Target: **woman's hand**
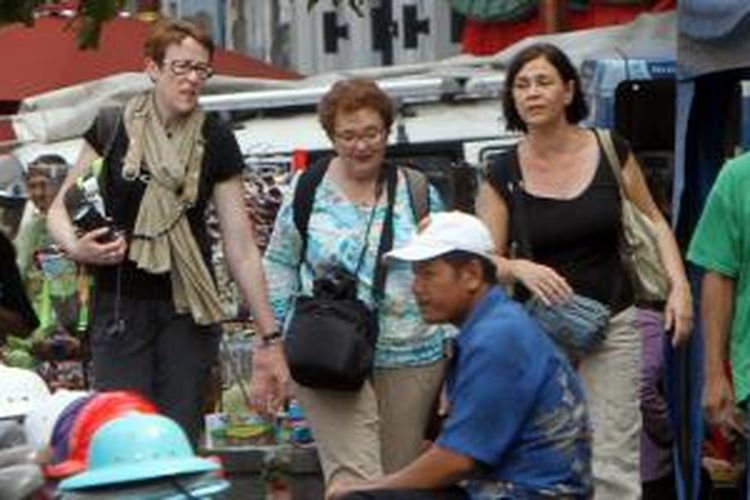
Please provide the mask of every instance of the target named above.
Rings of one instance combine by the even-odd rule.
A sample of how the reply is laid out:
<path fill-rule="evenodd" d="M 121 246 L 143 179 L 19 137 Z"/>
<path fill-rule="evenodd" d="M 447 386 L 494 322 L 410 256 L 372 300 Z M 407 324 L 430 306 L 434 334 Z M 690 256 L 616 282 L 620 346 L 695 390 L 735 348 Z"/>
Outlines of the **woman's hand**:
<path fill-rule="evenodd" d="M 515 278 L 520 281 L 530 290 L 532 294 L 542 300 L 545 305 L 553 305 L 563 303 L 570 299 L 573 293 L 572 289 L 564 277 L 563 277 L 550 267 L 542 265 L 526 260 L 512 260 L 512 273 Z"/>
<path fill-rule="evenodd" d="M 251 393 L 251 402 L 255 411 L 267 418 L 272 418 L 281 410 L 288 397 L 290 378 L 287 364 L 284 355 L 281 341 L 267 346 L 259 346 L 254 349 L 252 363 L 252 378 L 250 387 Z"/>
<path fill-rule="evenodd" d="M 692 332 L 693 324 L 693 307 L 691 294 L 689 284 L 685 283 L 678 286 L 673 286 L 669 294 L 665 308 L 665 331 L 673 331 L 672 338 L 672 343 L 675 347 L 681 345 L 686 342 Z"/>
<path fill-rule="evenodd" d="M 119 263 L 124 259 L 127 249 L 127 243 L 122 234 L 116 233 L 115 239 L 108 241 L 100 241 L 113 230 L 109 227 L 103 227 L 85 233 L 76 239 L 75 243 L 69 250 L 70 257 L 74 260 L 87 264 L 104 265 L 115 265 Z"/>

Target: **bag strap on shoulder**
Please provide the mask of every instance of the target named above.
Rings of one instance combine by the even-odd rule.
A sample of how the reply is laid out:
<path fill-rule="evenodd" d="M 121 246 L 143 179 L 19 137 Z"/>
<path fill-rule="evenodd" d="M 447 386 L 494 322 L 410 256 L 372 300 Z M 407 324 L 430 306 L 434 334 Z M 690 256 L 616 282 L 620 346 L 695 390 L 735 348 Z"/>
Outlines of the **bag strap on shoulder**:
<path fill-rule="evenodd" d="M 123 110 L 119 107 L 105 107 L 99 111 L 96 122 L 96 139 L 101 149 L 101 157 L 106 160 L 113 148 L 115 143 L 120 124 L 122 121 Z"/>
<path fill-rule="evenodd" d="M 388 268 L 384 263 L 384 255 L 393 248 L 394 232 L 393 224 L 395 199 L 397 180 L 397 169 L 386 166 L 385 175 L 387 194 L 387 206 L 381 235 L 376 258 L 376 264 L 374 273 L 373 290 L 373 294 L 378 304 L 384 298 L 387 273 Z"/>
<path fill-rule="evenodd" d="M 109 157 L 114 147 L 123 117 L 123 110 L 119 107 L 106 107 L 101 109 L 97 115 L 95 133 L 97 142 L 101 152 L 100 157 L 91 164 L 92 173 L 98 180 L 102 196 L 106 199 L 108 196 L 108 190 L 106 180 L 106 170 Z"/>
<path fill-rule="evenodd" d="M 617 155 L 611 133 L 608 129 L 596 128 L 594 131 L 598 138 L 607 160 L 617 182 L 620 193 L 624 198 L 622 166 L 618 155 Z"/>
<path fill-rule="evenodd" d="M 308 232 L 309 222 L 314 203 L 316 189 L 322 181 L 332 158 L 330 156 L 317 161 L 300 175 L 293 194 L 293 218 L 296 229 L 302 241 L 298 268 L 304 261 L 306 254 L 308 239 Z M 384 292 L 387 273 L 387 267 L 381 264 L 383 255 L 391 249 L 393 244 L 393 217 L 397 177 L 397 169 L 386 164 L 385 169 L 385 177 L 387 193 L 387 208 L 377 253 L 375 273 L 373 284 L 374 296 L 379 301 L 384 296 Z"/>
<path fill-rule="evenodd" d="M 429 215 L 430 211 L 429 182 L 426 175 L 422 172 L 414 168 L 406 166 L 399 168 L 404 174 L 406 180 L 408 195 L 414 218 L 415 224 L 419 224 L 423 219 Z"/>
<path fill-rule="evenodd" d="M 307 238 L 309 221 L 313 207 L 316 189 L 321 182 L 328 168 L 332 157 L 325 157 L 316 162 L 300 174 L 293 196 L 293 216 L 295 227 L 302 241 L 300 253 L 300 264 L 304 259 L 306 254 L 307 244 Z"/>

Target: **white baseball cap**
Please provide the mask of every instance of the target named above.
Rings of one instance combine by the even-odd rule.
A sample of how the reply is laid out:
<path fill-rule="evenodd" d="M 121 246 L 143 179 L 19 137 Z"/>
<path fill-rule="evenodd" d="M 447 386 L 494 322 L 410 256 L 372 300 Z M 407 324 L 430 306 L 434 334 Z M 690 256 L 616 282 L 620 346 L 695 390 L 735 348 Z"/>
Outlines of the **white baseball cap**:
<path fill-rule="evenodd" d="M 483 222 L 475 216 L 459 211 L 450 211 L 430 215 L 426 227 L 413 237 L 411 241 L 404 246 L 393 250 L 386 254 L 386 258 L 413 262 L 428 260 L 453 251 L 463 251 L 490 259 L 496 254 L 492 238 L 489 231 Z"/>

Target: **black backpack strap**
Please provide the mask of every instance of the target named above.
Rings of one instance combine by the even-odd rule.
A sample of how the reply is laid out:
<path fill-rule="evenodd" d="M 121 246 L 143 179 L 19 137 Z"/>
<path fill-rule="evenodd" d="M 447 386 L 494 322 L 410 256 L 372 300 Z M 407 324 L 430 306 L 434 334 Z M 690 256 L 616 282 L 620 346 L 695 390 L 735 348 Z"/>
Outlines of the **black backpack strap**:
<path fill-rule="evenodd" d="M 95 131 L 98 144 L 101 149 L 101 157 L 106 160 L 114 146 L 119 128 L 122 122 L 123 110 L 119 107 L 104 107 L 99 112 L 96 121 L 96 127 Z"/>
<path fill-rule="evenodd" d="M 300 252 L 299 268 L 305 258 L 307 246 L 309 221 L 314 203 L 315 191 L 321 182 L 330 163 L 332 157 L 326 157 L 316 162 L 301 174 L 297 182 L 293 197 L 293 217 L 295 226 L 302 241 Z M 383 299 L 387 272 L 387 267 L 382 263 L 384 254 L 391 250 L 393 245 L 393 217 L 397 178 L 397 169 L 387 164 L 384 171 L 387 193 L 387 208 L 377 253 L 375 272 L 373 283 L 373 294 L 377 302 Z"/>
<path fill-rule="evenodd" d="M 100 157 L 102 158 L 101 169 L 92 173 L 98 178 L 101 193 L 105 201 L 109 196 L 109 188 L 106 179 L 106 173 L 109 157 L 114 147 L 120 127 L 122 123 L 123 110 L 119 107 L 106 107 L 99 110 L 95 124 L 95 133 L 97 144 L 100 150 Z"/>
<path fill-rule="evenodd" d="M 299 235 L 302 240 L 299 263 L 301 265 L 305 258 L 307 246 L 309 221 L 314 203 L 316 189 L 321 182 L 327 170 L 331 160 L 330 156 L 318 160 L 301 174 L 296 185 L 293 197 L 293 217 L 295 226 Z"/>
<path fill-rule="evenodd" d="M 377 253 L 373 284 L 373 294 L 377 304 L 381 302 L 385 294 L 385 287 L 387 275 L 387 267 L 384 262 L 383 258 L 386 253 L 391 250 L 393 246 L 394 234 L 393 223 L 395 198 L 397 182 L 397 175 L 398 169 L 390 165 L 385 165 L 385 178 L 387 193 L 387 207 Z"/>
<path fill-rule="evenodd" d="M 426 175 L 423 172 L 411 167 L 406 166 L 399 168 L 404 174 L 407 185 L 407 189 L 415 223 L 418 225 L 423 219 L 429 215 L 430 211 L 429 182 Z"/>

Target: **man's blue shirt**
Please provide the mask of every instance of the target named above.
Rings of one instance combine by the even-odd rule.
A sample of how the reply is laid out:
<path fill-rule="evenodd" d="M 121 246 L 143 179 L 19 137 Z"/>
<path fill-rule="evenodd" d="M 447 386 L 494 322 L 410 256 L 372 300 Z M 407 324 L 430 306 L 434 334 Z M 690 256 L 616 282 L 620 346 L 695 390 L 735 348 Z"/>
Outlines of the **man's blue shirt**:
<path fill-rule="evenodd" d="M 498 287 L 494 287 L 476 305 L 454 342 L 454 355 L 447 379 L 450 412 L 437 443 L 441 447 L 474 459 L 479 465 L 479 474 L 464 485 L 472 498 L 488 499 L 565 498 L 586 498 L 591 490 L 591 433 L 582 388 L 575 373 L 567 361 L 521 306 L 509 299 Z"/>

